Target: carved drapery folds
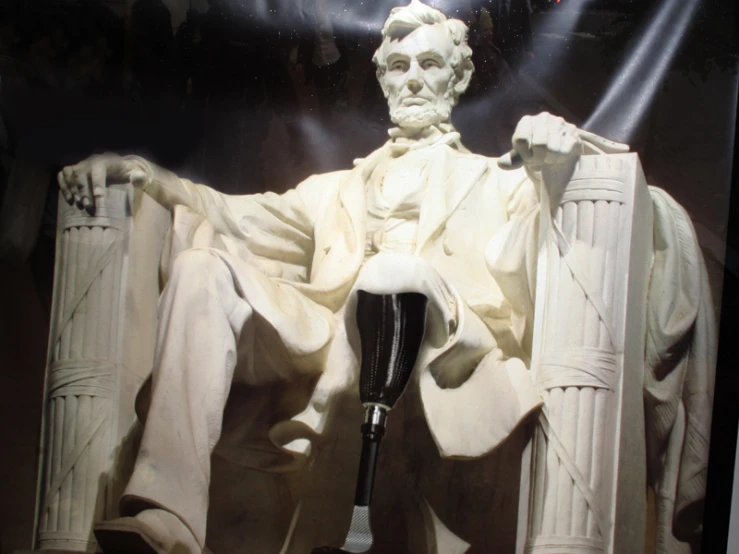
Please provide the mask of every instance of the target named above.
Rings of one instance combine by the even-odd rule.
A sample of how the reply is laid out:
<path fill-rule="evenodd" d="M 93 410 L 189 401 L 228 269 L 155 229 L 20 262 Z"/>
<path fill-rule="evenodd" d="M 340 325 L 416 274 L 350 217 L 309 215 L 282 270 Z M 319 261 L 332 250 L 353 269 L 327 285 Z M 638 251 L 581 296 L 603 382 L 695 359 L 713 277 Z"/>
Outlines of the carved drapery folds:
<path fill-rule="evenodd" d="M 644 319 L 651 250 L 652 209 L 648 191 L 636 155 L 583 156 L 572 181 L 550 216 L 541 218 L 543 248 L 539 263 L 536 334 L 532 370 L 545 405 L 537 423 L 530 455 L 524 461 L 524 471 L 531 473 L 521 492 L 528 495 L 528 513 L 524 513 L 525 542 L 520 550 L 528 554 L 637 552 L 643 549 L 645 508 L 644 457 L 644 423 L 641 399 L 645 326 Z"/>
<path fill-rule="evenodd" d="M 546 404 L 525 459 L 519 522 L 519 554 L 577 553 L 632 553 L 644 548 L 645 473 L 628 469 L 646 467 L 642 395 L 645 303 L 652 239 L 652 206 L 636 154 L 602 156 L 583 156 L 573 179 L 550 218 L 542 218 L 542 236 L 547 239 L 539 260 L 532 373 Z M 94 522 L 116 516 L 117 504 L 134 452 L 134 395 L 151 370 L 156 332 L 156 307 L 159 290 L 158 267 L 170 215 L 150 198 L 125 187 L 110 187 L 92 217 L 60 201 L 52 330 L 50 339 L 36 548 L 91 552 L 97 548 L 91 531 Z"/>

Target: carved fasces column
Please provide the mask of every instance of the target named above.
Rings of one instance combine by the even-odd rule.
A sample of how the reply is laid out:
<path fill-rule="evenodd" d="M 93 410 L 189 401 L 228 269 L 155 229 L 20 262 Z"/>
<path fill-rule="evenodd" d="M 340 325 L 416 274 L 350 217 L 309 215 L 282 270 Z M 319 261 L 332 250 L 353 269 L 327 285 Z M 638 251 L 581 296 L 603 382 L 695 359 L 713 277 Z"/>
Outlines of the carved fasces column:
<path fill-rule="evenodd" d="M 646 505 L 644 422 L 642 402 L 643 365 L 647 284 L 650 270 L 652 234 L 652 204 L 638 159 L 634 154 L 599 156 L 583 156 L 567 189 L 547 220 L 542 219 L 544 245 L 537 280 L 537 317 L 532 372 L 545 403 L 524 468 L 531 473 L 522 490 L 528 497 L 528 512 L 520 513 L 527 523 L 519 529 L 519 551 L 528 554 L 618 553 L 622 554 L 643 552 Z"/>
<path fill-rule="evenodd" d="M 117 505 L 133 454 L 133 440 L 135 424 L 134 403 L 136 391 L 150 370 L 154 338 L 137 341 L 136 332 L 152 333 L 155 327 L 156 293 L 158 286 L 155 269 L 141 270 L 141 263 L 131 255 L 137 243 L 146 244 L 146 233 L 135 233 L 132 213 L 141 203 L 141 195 L 124 185 L 107 188 L 105 197 L 98 199 L 94 217 L 66 204 L 60 196 L 59 204 L 54 291 L 48 358 L 42 442 L 42 458 L 38 486 L 38 508 L 36 528 L 36 550 L 95 551 L 97 547 L 92 531 L 94 522 L 116 515 Z M 142 289 L 150 289 L 147 315 L 136 321 L 135 312 L 142 312 L 135 281 L 145 274 L 149 284 Z M 152 228 L 149 251 L 161 250 L 162 229 Z M 127 352 L 139 342 L 139 352 Z M 144 328 L 140 331 L 132 331 L 138 323 Z"/>

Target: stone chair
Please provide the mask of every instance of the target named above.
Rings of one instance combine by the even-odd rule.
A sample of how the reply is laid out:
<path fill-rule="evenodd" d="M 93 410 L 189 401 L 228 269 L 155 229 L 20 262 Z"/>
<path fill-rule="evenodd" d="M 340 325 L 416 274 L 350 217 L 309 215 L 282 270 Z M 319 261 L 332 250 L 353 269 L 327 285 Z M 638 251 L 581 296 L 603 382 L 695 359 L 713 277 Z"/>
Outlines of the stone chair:
<path fill-rule="evenodd" d="M 510 516 L 518 525 L 515 550 L 519 553 L 634 553 L 643 551 L 646 522 L 646 464 L 643 399 L 646 300 L 652 250 L 652 214 L 652 201 L 636 154 L 584 156 L 568 188 L 550 214 L 544 198 L 541 218 L 534 347 L 531 371 L 546 405 L 527 429 L 521 471 L 518 513 Z M 126 186 L 111 186 L 92 217 L 60 200 L 53 308 L 46 383 L 35 548 L 40 551 L 95 552 L 92 524 L 117 515 L 117 503 L 134 461 L 139 424 L 135 412 L 136 393 L 151 371 L 160 285 L 158 270 L 170 220 L 169 213 L 147 196 Z"/>

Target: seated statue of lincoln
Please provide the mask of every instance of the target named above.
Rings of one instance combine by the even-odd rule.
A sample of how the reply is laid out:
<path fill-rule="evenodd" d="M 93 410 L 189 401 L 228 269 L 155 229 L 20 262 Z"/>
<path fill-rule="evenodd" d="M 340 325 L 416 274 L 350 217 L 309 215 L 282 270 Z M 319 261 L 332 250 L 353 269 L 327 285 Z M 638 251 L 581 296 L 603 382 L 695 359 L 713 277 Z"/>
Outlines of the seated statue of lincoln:
<path fill-rule="evenodd" d="M 311 383 L 302 409 L 271 422 L 258 463 L 272 471 L 292 460 L 312 458 L 339 396 L 355 393 L 358 369 L 354 308 L 357 289 L 378 293 L 419 292 L 428 297 L 427 326 L 411 387 L 419 397 L 427 426 L 442 457 L 477 458 L 493 451 L 529 415 L 541 406 L 541 399 L 528 372 L 531 350 L 540 193 L 564 186 L 580 155 L 616 146 L 547 113 L 522 118 L 512 138 L 513 152 L 498 160 L 468 152 L 451 122 L 451 111 L 468 86 L 473 70 L 465 25 L 416 0 L 392 11 L 382 30 L 383 41 L 373 58 L 393 123 L 388 141 L 348 170 L 313 176 L 283 194 L 227 195 L 189 181 L 136 156 L 96 155 L 59 173 L 59 181 L 65 201 L 92 212 L 107 183 L 132 183 L 172 212 L 171 242 L 167 255 L 148 413 L 134 470 L 121 502 L 122 518 L 100 524 L 97 535 L 105 552 L 201 553 L 205 547 L 212 454 L 222 436 L 227 399 L 234 384 L 257 388 L 275 383 Z M 514 169 L 519 158 L 525 167 Z"/>

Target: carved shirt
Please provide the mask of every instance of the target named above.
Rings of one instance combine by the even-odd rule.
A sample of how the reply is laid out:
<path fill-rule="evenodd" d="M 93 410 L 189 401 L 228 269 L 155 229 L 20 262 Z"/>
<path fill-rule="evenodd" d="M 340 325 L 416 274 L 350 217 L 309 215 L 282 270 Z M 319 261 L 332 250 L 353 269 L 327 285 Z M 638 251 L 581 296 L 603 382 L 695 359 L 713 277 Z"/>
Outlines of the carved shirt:
<path fill-rule="evenodd" d="M 421 203 L 427 188 L 427 179 L 431 147 L 426 149 L 409 152 L 400 158 L 394 158 L 379 166 L 368 181 L 366 192 L 367 213 L 367 235 L 365 249 L 365 260 L 380 251 L 413 254 L 416 246 Z"/>

